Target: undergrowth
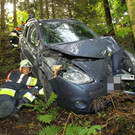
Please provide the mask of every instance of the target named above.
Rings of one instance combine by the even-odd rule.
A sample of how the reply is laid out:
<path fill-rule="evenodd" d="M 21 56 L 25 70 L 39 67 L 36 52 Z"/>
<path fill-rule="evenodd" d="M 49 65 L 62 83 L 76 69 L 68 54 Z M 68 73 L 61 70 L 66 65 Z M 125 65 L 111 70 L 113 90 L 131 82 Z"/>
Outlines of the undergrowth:
<path fill-rule="evenodd" d="M 134 133 L 135 125 L 135 120 L 134 115 L 135 113 L 132 107 L 129 109 L 128 105 L 127 108 L 123 108 L 123 106 L 131 104 L 131 106 L 135 106 L 134 98 L 131 97 L 126 94 L 120 94 L 108 95 L 109 97 L 105 97 L 109 99 L 112 95 L 113 104 L 108 107 L 107 109 L 103 109 L 103 110 L 94 114 L 85 114 L 87 115 L 75 114 L 74 112 L 70 112 L 64 109 L 57 106 L 53 106 L 53 104 L 56 100 L 57 96 L 53 93 L 52 93 L 47 103 L 45 103 L 45 99 L 39 99 L 35 101 L 33 105 L 29 104 L 25 106 L 32 107 L 31 111 L 37 111 L 39 112 L 37 118 L 42 128 L 38 135 L 107 135 L 111 133 L 117 135 L 125 135 L 129 132 L 129 135 Z"/>

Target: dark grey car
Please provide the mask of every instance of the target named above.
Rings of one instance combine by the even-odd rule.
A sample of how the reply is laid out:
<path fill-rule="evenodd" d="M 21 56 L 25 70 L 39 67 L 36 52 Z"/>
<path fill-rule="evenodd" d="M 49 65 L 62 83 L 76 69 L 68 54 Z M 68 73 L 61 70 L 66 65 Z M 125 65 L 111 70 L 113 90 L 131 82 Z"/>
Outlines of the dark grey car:
<path fill-rule="evenodd" d="M 95 111 L 93 103 L 93 100 L 97 98 L 102 96 L 107 95 L 107 77 L 120 77 L 121 81 L 121 87 L 125 86 L 126 83 L 134 81 L 135 67 L 135 57 L 130 53 L 119 47 L 118 45 L 112 37 L 100 37 L 88 27 L 82 23 L 75 19 L 62 19 L 42 20 L 38 20 L 35 18 L 29 20 L 25 26 L 24 31 L 20 39 L 21 49 L 21 59 L 27 58 L 33 65 L 32 72 L 34 76 L 40 79 L 45 90 L 48 99 L 53 90 L 58 96 L 57 102 L 60 106 L 79 113 L 87 113 Z M 99 104 L 98 110 L 102 108 Z"/>

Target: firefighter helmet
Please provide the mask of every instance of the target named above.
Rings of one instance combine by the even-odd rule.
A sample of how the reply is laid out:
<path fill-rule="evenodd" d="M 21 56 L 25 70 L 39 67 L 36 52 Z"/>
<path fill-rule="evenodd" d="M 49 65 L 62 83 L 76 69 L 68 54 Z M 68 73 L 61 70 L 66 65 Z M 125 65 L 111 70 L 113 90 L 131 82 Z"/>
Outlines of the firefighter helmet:
<path fill-rule="evenodd" d="M 25 59 L 21 61 L 20 64 L 20 72 L 22 69 L 22 67 L 32 67 L 32 66 L 31 62 L 27 59 Z"/>

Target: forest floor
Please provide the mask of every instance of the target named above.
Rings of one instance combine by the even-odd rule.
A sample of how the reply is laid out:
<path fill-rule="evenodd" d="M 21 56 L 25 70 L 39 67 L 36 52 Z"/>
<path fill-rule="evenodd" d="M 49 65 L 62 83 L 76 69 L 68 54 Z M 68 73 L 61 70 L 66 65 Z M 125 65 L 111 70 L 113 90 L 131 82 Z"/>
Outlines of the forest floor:
<path fill-rule="evenodd" d="M 97 134 L 108 135 L 135 135 L 135 98 L 132 97 L 126 94 L 111 94 L 113 95 L 108 95 L 108 97 L 112 102 L 113 103 L 106 108 L 99 112 L 97 112 L 93 114 L 80 115 L 61 108 L 61 109 L 58 110 L 58 115 L 56 119 L 50 123 L 50 124 L 55 125 L 62 128 L 61 129 L 57 135 L 65 135 L 63 134 L 69 135 L 66 131 L 67 126 L 69 125 L 73 125 L 77 124 L 78 126 L 87 128 L 87 127 L 95 125 L 99 125 L 103 127 L 102 128 Z M 22 107 L 18 114 L 20 118 L 19 119 L 9 116 L 0 120 L 0 135 L 38 135 L 41 130 L 46 126 L 49 125 L 47 124 L 42 123 L 36 118 L 40 115 L 40 113 L 36 111 L 32 111 L 32 109 L 27 107 Z M 6 67 L 8 66 L 10 60 L 10 65 L 14 64 L 19 62 L 19 54 L 17 53 L 18 57 L 17 59 L 15 54 L 12 58 L 10 58 L 10 54 L 6 55 L 0 62 L 1 69 L 0 70 L 0 84 L 4 83 L 5 80 L 10 70 L 14 68 L 15 66 Z M 120 45 L 125 41 L 126 47 L 132 50 L 134 50 L 133 49 L 129 47 L 131 42 L 128 40 L 126 43 L 125 39 L 124 41 L 120 41 L 118 39 Z M 14 58 L 14 61 L 11 59 Z M 5 59 L 9 59 L 9 61 L 7 60 Z"/>

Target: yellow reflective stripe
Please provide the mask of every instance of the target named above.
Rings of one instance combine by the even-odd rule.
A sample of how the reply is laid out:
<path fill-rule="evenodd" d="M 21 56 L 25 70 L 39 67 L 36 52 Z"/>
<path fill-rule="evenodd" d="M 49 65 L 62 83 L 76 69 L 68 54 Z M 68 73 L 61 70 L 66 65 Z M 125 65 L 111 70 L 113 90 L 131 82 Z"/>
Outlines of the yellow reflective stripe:
<path fill-rule="evenodd" d="M 12 33 L 8 36 L 14 36 L 18 37 L 16 33 Z"/>
<path fill-rule="evenodd" d="M 25 97 L 32 102 L 35 98 L 36 97 L 29 92 L 28 92 L 22 97 Z"/>
<path fill-rule="evenodd" d="M 37 83 L 37 78 L 31 77 L 31 80 L 29 85 L 31 86 L 35 86 Z"/>
<path fill-rule="evenodd" d="M 5 95 L 3 94 L 8 95 L 14 97 L 15 96 L 15 92 L 17 91 L 10 89 L 6 89 L 2 88 L 1 90 L 0 88 L 0 95 Z"/>
<path fill-rule="evenodd" d="M 44 91 L 43 87 L 40 91 L 39 89 L 39 95 L 44 95 Z"/>

